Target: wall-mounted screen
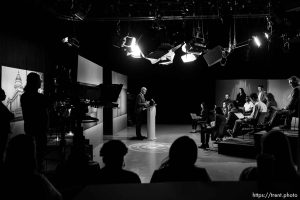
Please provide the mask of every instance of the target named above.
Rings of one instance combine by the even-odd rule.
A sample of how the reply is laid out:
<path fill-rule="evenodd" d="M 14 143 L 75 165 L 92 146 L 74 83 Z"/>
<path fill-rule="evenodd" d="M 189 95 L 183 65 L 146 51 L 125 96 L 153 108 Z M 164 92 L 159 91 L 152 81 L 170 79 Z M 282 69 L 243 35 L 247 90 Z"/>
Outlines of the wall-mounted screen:
<path fill-rule="evenodd" d="M 2 66 L 1 71 L 1 86 L 3 90 L 4 90 L 6 95 L 6 99 L 3 102 L 8 108 L 15 116 L 15 121 L 18 121 L 23 119 L 22 111 L 21 109 L 20 98 L 23 93 L 23 90 L 26 84 L 27 75 L 31 72 L 34 72 L 40 75 L 41 79 L 41 87 L 39 90 L 40 93 L 43 93 L 44 87 L 44 74 L 40 72 L 33 71 L 21 69 L 13 67 Z"/>
<path fill-rule="evenodd" d="M 102 83 L 103 81 L 103 77 L 102 75 L 103 71 L 102 67 L 91 61 L 81 56 L 78 56 L 78 60 L 77 77 L 77 82 L 88 85 L 98 85 Z"/>

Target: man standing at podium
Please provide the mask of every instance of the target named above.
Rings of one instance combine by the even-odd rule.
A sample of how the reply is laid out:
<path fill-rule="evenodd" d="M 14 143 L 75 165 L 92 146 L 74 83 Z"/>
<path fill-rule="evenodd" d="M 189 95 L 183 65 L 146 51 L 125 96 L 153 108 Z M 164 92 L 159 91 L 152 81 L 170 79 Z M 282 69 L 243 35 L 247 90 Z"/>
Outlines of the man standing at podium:
<path fill-rule="evenodd" d="M 145 100 L 144 94 L 145 95 L 147 91 L 148 90 L 144 87 L 142 87 L 139 94 L 137 95 L 136 100 L 135 106 L 136 122 L 136 135 L 137 139 L 142 139 L 140 140 L 147 138 L 141 135 L 141 130 L 143 119 L 143 111 L 147 109 L 147 108 L 150 104 L 150 102 Z"/>

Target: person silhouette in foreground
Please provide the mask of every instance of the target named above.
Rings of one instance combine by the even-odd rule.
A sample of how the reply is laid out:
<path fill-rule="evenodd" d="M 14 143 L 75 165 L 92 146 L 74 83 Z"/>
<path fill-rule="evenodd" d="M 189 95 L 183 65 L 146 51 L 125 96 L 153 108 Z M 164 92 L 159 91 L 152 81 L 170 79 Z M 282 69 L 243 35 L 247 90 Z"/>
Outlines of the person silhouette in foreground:
<path fill-rule="evenodd" d="M 118 140 L 110 140 L 104 144 L 100 151 L 100 155 L 102 158 L 105 165 L 104 167 L 100 169 L 100 172 L 96 175 L 95 176 L 94 183 L 97 184 L 106 184 L 127 183 L 141 183 L 141 181 L 139 177 L 136 173 L 123 169 L 125 165 L 124 161 L 124 157 L 127 153 L 128 152 L 128 148 L 126 146 L 122 141 Z"/>
<path fill-rule="evenodd" d="M 211 181 L 211 180 L 205 168 L 202 168 L 195 166 L 195 161 L 196 163 L 198 153 L 198 149 L 195 141 L 187 136 L 183 136 L 176 139 L 172 144 L 169 151 L 169 156 L 167 160 L 162 163 L 159 169 L 154 171 L 150 182 L 165 182 L 188 181 L 202 181 L 207 182 Z"/>
<path fill-rule="evenodd" d="M 84 187 L 93 182 L 94 177 L 100 170 L 100 166 L 98 162 L 92 161 L 91 157 L 86 149 L 84 144 L 79 144 L 81 145 L 76 145 L 72 146 L 70 154 L 65 162 L 59 163 L 56 169 L 55 179 L 55 184 L 61 192 L 65 200 L 66 199 L 73 199 Z"/>
<path fill-rule="evenodd" d="M 27 199 L 42 200 L 40 199 L 59 200 L 63 198 L 60 193 L 45 176 L 38 172 L 37 167 L 36 155 L 35 150 L 35 144 L 33 140 L 30 136 L 23 134 L 19 134 L 11 139 L 8 144 L 4 166 L 0 180 L 4 194 L 1 192 L 1 200 L 3 196 L 9 199 Z"/>
<path fill-rule="evenodd" d="M 261 139 L 261 154 L 257 158 L 257 167 L 249 167 L 243 170 L 240 176 L 240 181 L 268 181 L 272 182 L 276 181 L 283 182 L 299 181 L 299 175 L 296 170 L 293 161 L 289 142 L 287 138 L 283 132 L 277 130 L 273 130 L 263 135 Z"/>
<path fill-rule="evenodd" d="M 43 164 L 44 156 L 46 151 L 47 139 L 48 112 L 48 101 L 45 95 L 39 93 L 38 91 L 41 86 L 41 80 L 39 74 L 32 72 L 27 75 L 27 82 L 25 87 L 24 92 L 21 97 L 21 105 L 23 114 L 24 122 L 24 128 L 25 134 L 29 135 L 35 140 L 36 146 L 38 167 L 40 171 L 43 171 Z"/>
<path fill-rule="evenodd" d="M 1 102 L 4 101 L 6 97 L 6 95 L 3 89 L 1 87 L 0 89 L 0 168 L 3 163 L 4 155 L 6 147 L 8 141 L 8 137 L 11 132 L 10 127 L 10 121 L 14 119 L 14 114 L 10 112 L 6 106 Z"/>

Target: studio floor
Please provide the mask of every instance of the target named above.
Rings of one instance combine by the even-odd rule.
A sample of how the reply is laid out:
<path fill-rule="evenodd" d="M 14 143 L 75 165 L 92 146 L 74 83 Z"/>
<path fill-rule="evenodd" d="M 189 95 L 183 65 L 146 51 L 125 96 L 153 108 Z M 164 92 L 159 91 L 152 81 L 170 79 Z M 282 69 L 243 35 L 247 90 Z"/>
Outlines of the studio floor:
<path fill-rule="evenodd" d="M 199 133 L 190 133 L 191 129 L 191 125 L 166 125 L 158 124 L 156 127 L 156 140 L 152 141 L 148 140 L 136 140 L 132 139 L 135 135 L 135 127 L 129 127 L 111 136 L 104 136 L 102 141 L 97 145 L 94 145 L 93 150 L 93 160 L 99 162 L 101 168 L 104 165 L 100 156 L 99 153 L 104 141 L 105 142 L 111 139 L 118 139 L 123 141 L 128 146 L 129 150 L 125 158 L 125 169 L 127 169 L 135 172 L 140 176 L 142 183 L 149 183 L 154 170 L 158 168 L 163 160 L 168 156 L 169 147 L 175 139 L 181 136 L 188 136 L 195 140 L 198 146 L 200 145 L 200 137 Z M 256 165 L 256 161 L 252 159 L 230 156 L 218 154 L 217 148 L 218 148 L 217 144 L 210 143 L 210 149 L 208 150 L 198 149 L 198 158 L 196 164 L 197 166 L 206 168 L 210 176 L 213 181 L 233 181 L 238 180 L 240 174 L 243 169 L 247 167 Z M 142 132 L 145 137 L 146 135 L 146 127 L 142 127 Z"/>

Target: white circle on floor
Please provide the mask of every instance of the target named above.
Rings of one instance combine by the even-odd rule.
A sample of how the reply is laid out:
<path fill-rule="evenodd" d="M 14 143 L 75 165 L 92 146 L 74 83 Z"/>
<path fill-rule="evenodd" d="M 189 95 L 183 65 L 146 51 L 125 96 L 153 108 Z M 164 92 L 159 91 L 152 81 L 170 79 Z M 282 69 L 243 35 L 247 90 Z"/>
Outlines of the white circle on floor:
<path fill-rule="evenodd" d="M 128 146 L 129 149 L 134 151 L 145 152 L 163 153 L 168 152 L 171 145 L 170 143 L 166 143 L 156 142 L 151 141 L 149 142 L 145 142 L 132 144 Z"/>

